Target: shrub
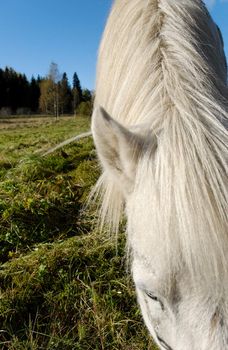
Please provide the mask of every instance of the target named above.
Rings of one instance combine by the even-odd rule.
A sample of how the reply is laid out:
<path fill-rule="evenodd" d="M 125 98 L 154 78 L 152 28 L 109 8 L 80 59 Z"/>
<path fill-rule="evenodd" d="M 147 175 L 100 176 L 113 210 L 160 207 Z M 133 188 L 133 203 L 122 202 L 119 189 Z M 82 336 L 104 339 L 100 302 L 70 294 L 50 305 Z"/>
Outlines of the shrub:
<path fill-rule="evenodd" d="M 84 101 L 80 103 L 76 110 L 76 114 L 83 115 L 90 115 L 91 117 L 92 113 L 93 106 L 91 101 L 88 101 L 84 102 Z"/>
<path fill-rule="evenodd" d="M 21 108 L 17 108 L 16 113 L 18 115 L 30 115 L 31 114 L 31 110 L 29 108 L 25 107 L 19 107 Z"/>
<path fill-rule="evenodd" d="M 0 110 L 0 116 L 4 116 L 3 117 L 12 115 L 12 111 L 10 107 L 2 107 Z"/>

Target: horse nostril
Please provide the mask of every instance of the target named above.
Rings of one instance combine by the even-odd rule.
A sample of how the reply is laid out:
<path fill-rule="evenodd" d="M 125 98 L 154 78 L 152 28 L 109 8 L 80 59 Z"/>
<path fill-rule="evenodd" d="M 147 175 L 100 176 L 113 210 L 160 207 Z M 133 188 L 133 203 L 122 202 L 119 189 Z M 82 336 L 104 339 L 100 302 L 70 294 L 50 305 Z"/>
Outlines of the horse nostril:
<path fill-rule="evenodd" d="M 219 311 L 220 310 L 216 310 L 211 320 L 211 323 L 212 331 L 215 330 L 218 325 L 221 327 L 225 326 L 224 325 L 224 320 Z"/>
<path fill-rule="evenodd" d="M 219 316 L 218 311 L 216 311 L 213 316 L 211 320 L 211 323 L 212 331 L 215 330 L 215 329 L 217 326 L 219 320 Z"/>
<path fill-rule="evenodd" d="M 224 325 L 224 321 L 222 317 L 220 320 L 220 326 L 223 327 Z"/>

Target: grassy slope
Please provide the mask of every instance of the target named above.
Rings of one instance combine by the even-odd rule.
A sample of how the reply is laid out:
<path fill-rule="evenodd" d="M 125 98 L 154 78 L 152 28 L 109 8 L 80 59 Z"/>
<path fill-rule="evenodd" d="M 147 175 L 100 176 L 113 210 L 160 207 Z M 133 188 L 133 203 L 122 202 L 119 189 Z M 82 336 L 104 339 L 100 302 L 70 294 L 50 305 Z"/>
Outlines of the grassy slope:
<path fill-rule="evenodd" d="M 0 349 L 86 349 L 123 349 L 127 350 L 146 349 L 155 349 L 142 323 L 140 314 L 137 307 L 132 283 L 125 271 L 124 254 L 124 234 L 120 235 L 118 246 L 104 233 L 99 233 L 91 229 L 95 216 L 92 208 L 88 211 L 83 210 L 87 194 L 99 175 L 92 140 L 86 139 L 64 148 L 65 153 L 58 152 L 45 158 L 33 154 L 38 149 L 46 149 L 68 137 L 89 129 L 89 119 L 84 117 L 64 119 L 56 123 L 44 123 L 29 127 L 4 129 L 0 131 L 1 142 L 0 149 L 0 257 L 1 261 L 0 274 Z"/>

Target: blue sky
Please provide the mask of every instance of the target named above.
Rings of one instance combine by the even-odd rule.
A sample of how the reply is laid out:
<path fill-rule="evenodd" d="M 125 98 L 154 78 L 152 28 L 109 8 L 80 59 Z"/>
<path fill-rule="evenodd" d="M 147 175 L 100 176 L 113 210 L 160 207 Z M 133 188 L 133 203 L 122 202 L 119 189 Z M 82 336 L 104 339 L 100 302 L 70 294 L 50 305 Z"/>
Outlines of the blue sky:
<path fill-rule="evenodd" d="M 94 87 L 96 60 L 97 52 L 100 39 L 111 4 L 111 0 L 0 0 L 0 68 L 4 68 L 7 65 L 12 67 L 17 71 L 25 73 L 30 79 L 31 75 L 37 76 L 39 74 L 43 76 L 47 74 L 49 66 L 52 61 L 56 62 L 59 66 L 60 73 L 66 71 L 70 82 L 72 81 L 72 76 L 75 71 L 78 73 L 82 86 L 92 89 Z"/>
<path fill-rule="evenodd" d="M 208 0 L 204 1 L 206 2 L 214 20 L 219 26 L 221 30 L 223 36 L 225 48 L 226 57 L 228 58 L 228 0 Z"/>
<path fill-rule="evenodd" d="M 94 88 L 96 60 L 98 47 L 100 39 L 109 10 L 111 6 L 112 0 L 0 0 L 0 45 L 1 49 L 0 60 L 0 68 L 3 68 L 7 65 L 12 67 L 17 71 L 24 73 L 30 78 L 32 75 L 37 76 L 39 73 L 42 77 L 47 74 L 49 66 L 52 61 L 56 62 L 59 66 L 60 72 L 66 71 L 71 82 L 74 71 L 78 73 L 82 86 L 92 89 Z M 206 0 L 213 17 L 220 27 L 223 34 L 226 48 L 226 53 L 228 57 L 228 0 Z"/>

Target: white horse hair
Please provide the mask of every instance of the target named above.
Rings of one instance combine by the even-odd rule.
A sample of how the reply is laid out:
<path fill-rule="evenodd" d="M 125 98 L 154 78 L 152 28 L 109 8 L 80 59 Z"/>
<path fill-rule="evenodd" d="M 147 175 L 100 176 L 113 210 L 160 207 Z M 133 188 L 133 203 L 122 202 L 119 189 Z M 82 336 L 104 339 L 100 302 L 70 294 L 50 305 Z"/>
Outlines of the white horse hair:
<path fill-rule="evenodd" d="M 228 134 L 227 130 L 228 110 L 227 68 L 221 35 L 201 0 L 116 0 L 108 20 L 99 51 L 95 105 L 92 122 L 92 131 L 103 171 L 94 191 L 101 196 L 100 218 L 103 225 L 106 221 L 117 233 L 123 208 L 127 218 L 127 238 L 132 257 L 132 269 L 139 302 L 145 322 L 158 345 L 163 349 L 184 350 L 228 350 L 228 233 L 227 147 Z"/>

